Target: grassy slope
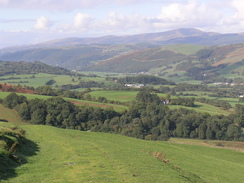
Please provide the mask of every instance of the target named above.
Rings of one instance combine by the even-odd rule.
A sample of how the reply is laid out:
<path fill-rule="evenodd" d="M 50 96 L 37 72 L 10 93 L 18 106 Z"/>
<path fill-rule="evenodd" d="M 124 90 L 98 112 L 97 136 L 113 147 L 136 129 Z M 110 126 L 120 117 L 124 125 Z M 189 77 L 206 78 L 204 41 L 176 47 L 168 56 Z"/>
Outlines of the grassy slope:
<path fill-rule="evenodd" d="M 70 130 L 60 129 L 48 126 L 22 124 L 21 127 L 27 132 L 26 137 L 37 145 L 35 155 L 26 157 L 28 163 L 18 166 L 15 170 L 15 175 L 7 180 L 0 180 L 2 182 L 14 183 L 27 182 L 33 182 L 37 183 L 42 182 L 100 182 L 137 182 L 141 183 L 146 182 L 206 182 L 241 182 L 244 178 L 243 174 L 244 166 L 244 153 L 236 151 L 216 148 L 172 143 L 166 142 L 146 141 L 113 134 L 85 132 Z M 9 120 L 17 115 L 12 110 L 1 108 L 0 116 L 4 115 L 8 110 L 8 116 L 4 116 Z M 167 164 L 155 158 L 156 152 L 160 152 L 165 156 L 162 160 L 167 160 Z M 0 126 L 7 126 L 13 123 L 0 123 Z"/>
<path fill-rule="evenodd" d="M 105 97 L 109 100 L 115 100 L 119 101 L 124 102 L 135 100 L 136 94 L 137 96 L 138 91 L 94 91 L 90 93 L 93 96 L 98 97 L 100 96 Z"/>
<path fill-rule="evenodd" d="M 235 46 L 236 45 L 232 46 L 235 47 L 235 50 L 231 52 L 227 55 L 226 56 L 223 60 L 221 60 L 213 65 L 216 65 L 214 66 L 221 64 L 232 64 L 242 60 L 243 58 L 243 52 L 244 50 L 243 45 Z"/>
<path fill-rule="evenodd" d="M 81 77 L 80 81 L 78 78 L 80 77 L 76 76 L 60 75 L 47 74 L 43 73 L 37 73 L 39 74 L 35 74 L 35 78 L 30 78 L 34 75 L 32 74 L 14 75 L 13 76 L 13 77 L 17 77 L 21 79 L 11 79 L 11 75 L 5 76 L 1 76 L 0 79 L 7 79 L 5 80 L 0 80 L 0 82 L 5 83 L 13 84 L 14 85 L 19 85 L 17 84 L 23 85 L 35 87 L 35 88 L 39 86 L 44 86 L 46 82 L 52 79 L 56 81 L 53 85 L 63 85 L 72 84 L 76 85 L 80 82 L 92 81 L 101 82 L 99 83 L 106 81 L 104 80 L 106 79 L 97 77 L 98 78 L 90 77 Z M 23 82 L 29 82 L 27 83 L 17 83 L 22 81 Z M 14 82 L 16 83 L 11 83 Z"/>
<path fill-rule="evenodd" d="M 189 107 L 177 105 L 169 105 L 170 110 L 171 109 L 180 108 L 185 108 L 191 110 L 193 109 L 194 110 L 197 112 L 201 112 L 202 113 L 206 112 L 210 114 L 211 115 L 219 115 L 223 114 L 224 115 L 228 115 L 232 113 L 233 112 L 229 111 L 223 110 L 217 107 L 210 105 L 198 102 L 193 102 L 195 103 L 195 107 Z"/>
<path fill-rule="evenodd" d="M 243 153 L 230 150 L 190 145 L 176 144 L 165 142 L 157 142 L 145 141 L 113 134 L 83 132 L 70 130 L 65 130 L 47 126 L 41 126 L 27 125 L 21 127 L 27 131 L 27 137 L 38 144 L 39 150 L 36 155 L 28 158 L 28 163 L 21 166 L 15 170 L 18 176 L 5 181 L 10 183 L 19 182 L 141 182 L 236 182 L 240 182 L 244 178 L 242 173 L 244 169 Z M 162 152 L 170 163 L 167 164 L 153 157 L 153 152 Z"/>
<path fill-rule="evenodd" d="M 34 75 L 32 74 L 15 75 L 12 76 L 15 77 L 22 78 L 20 79 L 8 79 L 12 77 L 10 76 L 12 75 L 2 76 L 1 75 L 0 79 L 4 79 L 9 78 L 6 80 L 4 80 L 0 81 L 0 82 L 4 83 L 7 83 L 15 85 L 21 84 L 19 85 L 25 85 L 34 87 L 43 86 L 47 81 L 51 80 L 53 75 L 49 74 L 41 73 L 37 74 L 35 74 L 35 78 L 30 78 Z M 22 82 L 20 81 L 25 82 L 29 82 L 27 83 L 11 83 L 14 82 Z M 70 80 L 71 82 L 71 79 Z"/>
<path fill-rule="evenodd" d="M 166 49 L 168 49 L 176 51 L 176 52 L 188 55 L 195 54 L 198 50 L 208 47 L 203 45 L 199 45 L 183 44 L 176 44 L 178 45 L 173 45 L 165 46 Z"/>

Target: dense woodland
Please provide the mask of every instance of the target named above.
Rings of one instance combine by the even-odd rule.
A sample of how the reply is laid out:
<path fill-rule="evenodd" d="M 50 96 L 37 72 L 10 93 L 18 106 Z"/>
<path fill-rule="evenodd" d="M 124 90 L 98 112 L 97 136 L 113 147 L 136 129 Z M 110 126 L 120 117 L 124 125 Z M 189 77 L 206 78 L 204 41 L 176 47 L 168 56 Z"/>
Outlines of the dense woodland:
<path fill-rule="evenodd" d="M 123 85 L 126 84 L 130 83 L 131 84 L 142 84 L 147 85 L 145 84 L 156 85 L 176 85 L 176 83 L 171 81 L 167 81 L 166 79 L 163 79 L 159 77 L 148 75 L 141 74 L 139 75 L 134 76 L 120 77 L 121 78 L 115 77 L 106 77 L 106 80 L 109 81 L 116 81 L 118 83 Z"/>
<path fill-rule="evenodd" d="M 42 73 L 55 74 L 59 74 L 72 75 L 72 72 L 66 69 L 60 67 L 56 67 L 48 65 L 38 61 L 31 63 L 33 62 L 28 62 L 20 61 L 16 62 L 12 61 L 0 61 L 0 76 L 16 74 L 31 74 Z"/>
<path fill-rule="evenodd" d="M 86 106 L 78 107 L 60 97 L 54 97 L 46 100 L 34 99 L 29 101 L 23 96 L 11 93 L 2 101 L 4 106 L 15 109 L 23 120 L 35 124 L 49 125 L 61 128 L 84 130 L 89 130 L 97 132 L 104 132 L 115 133 L 137 138 L 151 140 L 166 140 L 171 137 L 195 138 L 204 139 L 233 140 L 237 140 L 244 141 L 243 137 L 241 137 L 242 127 L 244 127 L 244 105 L 236 105 L 236 113 L 228 116 L 220 115 L 216 115 L 212 116 L 207 113 L 198 113 L 193 110 L 189 110 L 182 108 L 171 110 L 165 105 L 163 105 L 159 97 L 155 94 L 145 91 L 140 91 L 136 97 L 137 101 L 131 104 L 128 110 L 119 113 L 110 108 L 103 109 L 96 107 Z"/>

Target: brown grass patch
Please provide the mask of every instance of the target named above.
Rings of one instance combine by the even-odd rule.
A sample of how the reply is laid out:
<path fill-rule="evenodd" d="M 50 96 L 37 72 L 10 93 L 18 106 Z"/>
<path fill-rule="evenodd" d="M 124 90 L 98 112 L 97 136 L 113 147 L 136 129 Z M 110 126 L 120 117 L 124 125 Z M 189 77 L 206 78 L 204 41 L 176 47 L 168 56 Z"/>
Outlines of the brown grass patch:
<path fill-rule="evenodd" d="M 158 160 L 163 162 L 167 164 L 171 163 L 170 162 L 167 158 L 166 160 L 166 156 L 161 152 L 153 152 L 155 153 L 149 152 L 149 154 L 154 156 L 154 158 L 158 159 Z"/>
<path fill-rule="evenodd" d="M 108 105 L 102 104 L 97 104 L 93 103 L 83 102 L 70 100 L 68 101 L 76 105 L 84 105 L 97 106 L 103 108 L 108 108 L 112 106 Z M 119 109 L 119 107 L 113 106 L 111 107 Z"/>
<path fill-rule="evenodd" d="M 172 139 L 168 141 L 171 143 L 187 144 L 192 145 L 198 145 L 211 147 L 218 148 L 222 148 L 229 149 L 241 152 L 244 152 L 244 142 L 233 141 L 229 141 L 213 140 L 207 140 L 189 139 L 184 139 L 170 138 Z M 221 146 L 219 145 L 220 143 L 221 145 Z"/>
<path fill-rule="evenodd" d="M 233 64 L 239 61 L 240 61 L 240 58 L 242 55 L 244 59 L 244 48 L 240 48 L 232 52 L 227 55 L 226 56 L 225 58 L 211 65 L 213 66 L 217 66 L 224 63 L 231 64 Z"/>
<path fill-rule="evenodd" d="M 35 94 L 37 93 L 33 90 L 28 89 L 18 86 L 8 84 L 0 83 L 2 86 L 1 91 L 6 92 L 10 91 L 20 93 Z"/>

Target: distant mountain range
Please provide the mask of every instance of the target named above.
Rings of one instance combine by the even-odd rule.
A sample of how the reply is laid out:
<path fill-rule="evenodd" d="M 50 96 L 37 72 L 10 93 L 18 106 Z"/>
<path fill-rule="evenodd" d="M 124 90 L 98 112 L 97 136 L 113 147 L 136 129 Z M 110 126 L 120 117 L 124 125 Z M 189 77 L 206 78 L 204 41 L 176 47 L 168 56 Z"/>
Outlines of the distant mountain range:
<path fill-rule="evenodd" d="M 158 45 L 181 44 L 188 44 L 211 45 L 234 44 L 244 42 L 244 33 L 234 33 L 224 34 L 212 32 L 206 32 L 193 28 L 180 28 L 182 29 L 177 29 L 169 31 L 162 32 L 156 33 L 149 33 L 133 35 L 121 36 L 107 36 L 91 38 L 80 38 L 74 37 L 49 41 L 33 45 L 29 45 L 19 46 L 13 47 L 3 48 L 0 53 L 3 53 L 9 51 L 13 51 L 29 49 L 37 48 L 56 47 L 70 46 L 91 45 L 105 45 L 124 44 L 128 44 L 145 43 L 154 45 Z"/>
<path fill-rule="evenodd" d="M 217 65 L 221 61 L 228 65 L 229 61 L 235 63 L 244 59 L 242 52 L 244 46 L 239 43 L 244 43 L 244 34 L 240 33 L 232 34 L 223 34 L 212 32 L 206 32 L 196 29 L 178 29 L 169 31 L 157 33 L 152 33 L 123 36 L 108 36 L 93 38 L 69 38 L 49 41 L 33 45 L 18 46 L 5 48 L 0 50 L 0 60 L 5 61 L 28 61 L 26 62 L 40 61 L 50 65 L 59 66 L 71 69 L 86 71 L 124 72 L 146 72 L 151 71 L 159 73 L 162 73 L 166 66 L 176 68 L 175 64 L 179 64 L 185 61 L 194 60 L 196 57 L 195 53 L 202 49 L 209 49 L 215 55 L 211 55 L 207 60 L 213 64 Z M 232 56 L 230 54 L 234 52 Z"/>

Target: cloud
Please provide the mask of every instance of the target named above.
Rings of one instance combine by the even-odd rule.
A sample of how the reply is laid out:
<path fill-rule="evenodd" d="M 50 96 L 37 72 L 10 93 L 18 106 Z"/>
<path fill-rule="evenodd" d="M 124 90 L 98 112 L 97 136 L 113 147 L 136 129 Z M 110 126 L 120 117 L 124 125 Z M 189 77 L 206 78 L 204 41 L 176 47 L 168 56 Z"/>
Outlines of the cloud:
<path fill-rule="evenodd" d="M 244 26 L 244 13 L 243 15 L 244 9 L 244 2 L 241 0 L 231 0 L 233 1 L 228 1 L 228 4 L 226 1 L 225 8 L 226 12 L 224 13 L 223 14 L 222 18 L 216 24 L 215 30 L 222 32 L 234 33 L 239 32 L 243 32 Z M 228 9 L 226 8 L 227 6 L 228 8 Z"/>
<path fill-rule="evenodd" d="M 43 16 L 42 16 L 38 18 L 34 27 L 36 30 L 45 31 L 49 30 L 52 24 L 49 19 Z"/>
<path fill-rule="evenodd" d="M 236 11 L 235 15 L 233 16 L 236 18 L 240 19 L 244 19 L 244 12 L 243 14 L 244 10 L 244 1 L 242 0 L 233 0 L 232 2 L 232 6 Z"/>
<path fill-rule="evenodd" d="M 78 13 L 74 18 L 74 22 L 73 24 L 75 29 L 80 29 L 85 30 L 89 28 L 91 24 L 93 19 L 90 15 L 86 14 Z"/>
<path fill-rule="evenodd" d="M 218 20 L 220 19 L 221 15 L 220 11 L 216 8 L 209 6 L 211 5 L 201 3 L 193 0 L 190 0 L 186 2 L 188 3 L 173 3 L 162 7 L 161 13 L 156 17 L 154 19 L 150 19 L 154 27 L 163 28 L 168 28 L 168 29 L 176 27 L 204 27 L 211 26 L 215 25 Z"/>
<path fill-rule="evenodd" d="M 147 29 L 144 28 L 148 27 L 146 22 L 145 17 L 138 14 L 123 14 L 113 11 L 108 14 L 107 18 L 101 19 L 103 20 L 98 20 L 93 24 L 93 28 L 97 30 L 103 30 L 103 33 L 106 34 L 129 34 L 132 32 L 137 33 L 141 33 Z"/>
<path fill-rule="evenodd" d="M 134 34 L 150 32 L 159 32 L 179 28 L 198 28 L 205 31 L 226 32 L 240 32 L 244 30 L 244 0 L 153 0 L 74 0 L 70 1 L 66 0 L 21 0 L 21 4 L 19 0 L 0 0 L 0 12 L 2 9 L 2 18 L 6 14 L 10 15 L 6 18 L 0 19 L 0 24 L 4 25 L 4 31 L 10 30 L 19 31 L 23 30 L 32 32 L 39 36 L 45 35 L 51 39 L 56 36 L 64 37 L 71 36 L 80 36 L 106 35 L 110 34 L 117 35 Z M 40 17 L 37 19 L 29 19 L 29 13 L 33 14 L 33 10 L 40 10 L 35 12 L 35 16 Z M 19 11 L 21 16 L 17 17 Z M 49 12 L 45 10 L 50 10 Z"/>
<path fill-rule="evenodd" d="M 57 26 L 56 30 L 61 33 L 69 33 L 74 32 L 72 33 L 83 32 L 88 31 L 93 29 L 93 20 L 94 20 L 92 16 L 88 14 L 81 13 L 77 13 L 73 18 L 73 22 L 72 23 L 60 24 Z"/>

